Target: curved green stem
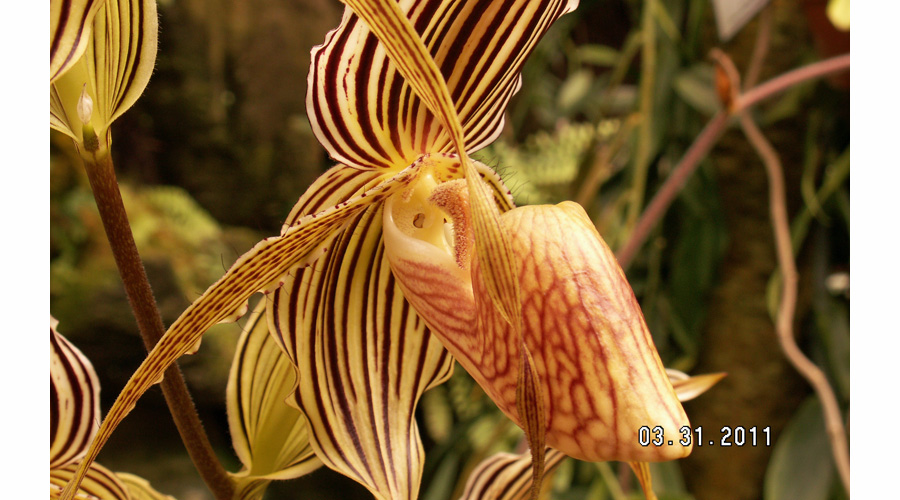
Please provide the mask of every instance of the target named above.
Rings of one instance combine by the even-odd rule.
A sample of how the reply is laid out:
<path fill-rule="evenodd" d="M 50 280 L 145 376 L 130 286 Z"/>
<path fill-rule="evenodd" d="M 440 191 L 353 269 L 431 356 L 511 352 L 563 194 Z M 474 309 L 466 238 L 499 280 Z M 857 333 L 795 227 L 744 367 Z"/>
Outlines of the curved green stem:
<path fill-rule="evenodd" d="M 656 69 L 657 48 L 656 43 L 656 18 L 655 13 L 656 3 L 652 0 L 646 0 L 644 4 L 641 31 L 641 56 L 640 107 L 641 123 L 638 131 L 632 183 L 630 193 L 625 225 L 629 228 L 633 227 L 643 206 L 649 165 L 652 151 L 654 120 Z"/>

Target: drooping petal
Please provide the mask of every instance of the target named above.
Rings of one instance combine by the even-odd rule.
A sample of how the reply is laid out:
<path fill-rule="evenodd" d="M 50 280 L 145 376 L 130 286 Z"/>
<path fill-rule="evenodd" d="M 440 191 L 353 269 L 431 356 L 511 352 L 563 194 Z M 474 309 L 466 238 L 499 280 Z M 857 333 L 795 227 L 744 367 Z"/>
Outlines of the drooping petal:
<path fill-rule="evenodd" d="M 155 0 L 105 0 L 93 19 L 93 27 L 82 56 L 77 62 L 72 62 L 67 70 L 54 80 L 50 89 L 50 126 L 81 141 L 81 122 L 75 110 L 85 84 L 87 92 L 94 102 L 94 111 L 91 122 L 97 134 L 102 138 L 110 124 L 134 104 L 148 83 L 155 63 L 158 43 L 158 18 Z"/>
<path fill-rule="evenodd" d="M 86 472 L 85 476 L 75 497 L 76 499 L 91 500 L 132 500 L 125 485 L 117 475 L 99 464 L 93 463 Z M 59 498 L 64 486 L 75 476 L 77 464 L 70 464 L 62 468 L 50 469 L 50 498 Z"/>
<path fill-rule="evenodd" d="M 531 493 L 532 465 L 532 457 L 529 453 L 521 454 L 498 453 L 481 462 L 468 478 L 464 492 L 459 500 L 526 500 Z M 566 455 L 554 449 L 547 448 L 544 475 L 549 475 L 561 464 Z"/>
<path fill-rule="evenodd" d="M 335 240 L 327 256 L 286 280 L 284 286 L 271 298 L 270 319 L 273 330 L 282 337 L 284 346 L 294 346 L 293 357 L 299 368 L 299 384 L 295 401 L 306 414 L 311 431 L 311 440 L 318 456 L 330 467 L 360 482 L 380 499 L 417 499 L 424 455 L 414 414 L 418 400 L 427 389 L 446 380 L 452 371 L 452 359 L 408 304 L 396 284 L 384 254 L 381 232 L 382 206 L 374 206 L 355 218 Z"/>
<path fill-rule="evenodd" d="M 50 469 L 61 468 L 76 461 L 83 456 L 96 431 L 96 422 L 100 415 L 99 381 L 90 361 L 73 345 L 56 331 L 56 321 L 51 318 L 50 339 L 50 407 L 51 411 L 50 434 Z"/>
<path fill-rule="evenodd" d="M 443 115 L 449 112 L 448 108 L 458 113 L 464 143 L 470 152 L 490 144 L 502 130 L 504 109 L 520 84 L 519 72 L 526 57 L 553 21 L 576 7 L 577 1 L 478 0 L 453 2 L 402 0 L 397 11 L 408 20 L 409 30 L 390 20 L 393 2 L 365 2 L 350 0 L 347 4 L 363 18 L 364 23 L 348 8 L 339 27 L 328 34 L 324 44 L 314 49 L 309 81 L 307 102 L 312 125 L 320 140 L 337 160 L 359 168 L 393 168 L 406 166 L 420 154 L 450 152 L 451 141 Z M 409 31 L 417 32 L 423 43 L 423 51 L 436 61 L 433 72 L 417 62 Z M 446 101 L 434 82 L 436 75 L 441 75 L 448 88 Z"/>
<path fill-rule="evenodd" d="M 366 184 L 364 193 L 339 202 L 319 212 L 303 217 L 294 225 L 283 231 L 281 236 L 265 239 L 237 260 L 227 273 L 190 306 L 172 325 L 154 349 L 131 377 L 104 420 L 82 464 L 81 472 L 92 462 L 115 428 L 130 411 L 143 393 L 160 380 L 165 369 L 179 357 L 198 348 L 203 333 L 211 326 L 219 322 L 236 320 L 246 308 L 248 298 L 256 292 L 270 290 L 279 285 L 279 279 L 291 269 L 312 262 L 323 254 L 329 241 L 349 219 L 404 187 L 417 174 L 417 169 L 413 167 L 392 177 L 378 179 Z M 352 169 L 342 169 L 350 183 L 358 172 Z"/>
<path fill-rule="evenodd" d="M 236 498 L 261 498 L 266 485 L 273 479 L 290 479 L 304 475 L 322 466 L 310 446 L 305 418 L 297 409 L 288 405 L 285 400 L 292 392 L 296 382 L 296 371 L 276 340 L 269 333 L 265 312 L 266 302 L 262 300 L 250 317 L 239 341 L 229 379 L 226 398 L 230 433 L 235 451 L 244 466 L 241 472 L 233 475 L 240 493 Z"/>
<path fill-rule="evenodd" d="M 84 51 L 91 33 L 94 16 L 105 0 L 51 0 L 50 5 L 50 84 L 75 63 Z"/>

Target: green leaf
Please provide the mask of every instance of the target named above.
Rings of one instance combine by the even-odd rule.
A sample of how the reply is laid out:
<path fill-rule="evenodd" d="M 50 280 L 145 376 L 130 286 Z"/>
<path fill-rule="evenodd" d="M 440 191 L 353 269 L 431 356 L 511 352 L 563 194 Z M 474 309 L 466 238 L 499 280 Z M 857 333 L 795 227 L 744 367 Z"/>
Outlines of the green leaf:
<path fill-rule="evenodd" d="M 831 449 L 827 437 L 821 406 L 817 399 L 811 396 L 801 406 L 778 439 L 766 472 L 764 486 L 764 500 L 828 500 L 834 474 Z"/>
<path fill-rule="evenodd" d="M 700 63 L 680 71 L 675 77 L 673 83 L 674 90 L 679 97 L 699 112 L 707 116 L 713 116 L 720 108 L 720 100 L 715 85 L 715 78 L 714 67 L 707 63 Z"/>
<path fill-rule="evenodd" d="M 563 83 L 560 88 L 557 99 L 558 107 L 567 112 L 572 112 L 579 104 L 583 100 L 588 96 L 591 90 L 594 79 L 593 73 L 588 70 L 579 70 L 570 75 Z"/>
<path fill-rule="evenodd" d="M 620 56 L 620 52 L 611 47 L 605 45 L 591 44 L 580 45 L 576 50 L 578 58 L 584 63 L 604 67 L 613 67 L 618 61 Z"/>

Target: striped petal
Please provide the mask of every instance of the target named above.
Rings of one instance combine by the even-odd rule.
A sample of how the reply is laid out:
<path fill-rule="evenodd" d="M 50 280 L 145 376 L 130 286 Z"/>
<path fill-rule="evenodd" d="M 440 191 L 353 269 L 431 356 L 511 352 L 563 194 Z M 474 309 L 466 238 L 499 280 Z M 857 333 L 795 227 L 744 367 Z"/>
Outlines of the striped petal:
<path fill-rule="evenodd" d="M 491 310 L 498 312 L 510 329 L 511 338 L 515 341 L 519 360 L 517 372 L 516 399 L 518 421 L 524 430 L 534 454 L 533 459 L 535 482 L 532 489 L 535 494 L 539 490 L 544 460 L 543 454 L 547 416 L 540 392 L 541 379 L 528 346 L 525 342 L 521 325 L 519 288 L 513 267 L 514 262 L 509 237 L 501 227 L 498 209 L 492 201 L 487 186 L 481 181 L 473 164 L 467 156 L 465 130 L 457 113 L 458 106 L 453 100 L 445 80 L 424 41 L 406 15 L 393 0 L 378 0 L 367 2 L 360 0 L 346 0 L 349 7 L 363 20 L 384 49 L 387 56 L 426 107 L 443 125 L 448 144 L 458 156 L 459 169 L 464 173 L 467 186 L 475 248 L 481 267 Z M 427 151 L 434 152 L 439 142 L 429 141 Z M 472 33 L 464 30 L 461 35 L 468 37 Z M 356 51 L 350 51 L 350 57 L 355 57 Z M 560 7 L 557 17 L 565 11 Z M 484 54 L 471 54 L 476 58 Z M 513 55 L 524 57 L 525 53 Z"/>
<path fill-rule="evenodd" d="M 398 7 L 395 1 L 369 2 L 350 0 L 340 26 L 328 34 L 324 44 L 314 49 L 309 79 L 308 111 L 316 134 L 335 159 L 358 168 L 394 168 L 408 166 L 419 154 L 451 152 L 451 140 L 443 114 L 456 110 L 461 126 L 461 140 L 454 149 L 474 151 L 492 142 L 502 130 L 504 109 L 520 84 L 519 73 L 524 60 L 553 21 L 576 6 L 578 1 L 551 0 L 537 1 L 508 0 L 428 1 L 401 0 Z M 429 60 L 434 59 L 434 71 L 425 68 L 410 54 L 415 50 L 406 27 L 390 21 L 392 10 L 400 13 L 412 33 L 418 33 Z M 430 74 L 441 75 L 448 88 L 447 99 L 440 95 Z"/>
<path fill-rule="evenodd" d="M 457 155 L 458 169 L 464 173 L 469 193 L 472 226 L 475 236 L 475 249 L 481 261 L 488 295 L 501 316 L 512 326 L 514 335 L 522 346 L 520 380 L 536 382 L 538 378 L 531 355 L 522 340 L 519 324 L 519 296 L 513 268 L 509 239 L 500 226 L 498 210 L 467 154 L 465 132 L 445 80 L 425 43 L 399 5 L 392 0 L 346 0 L 348 6 L 362 20 L 384 49 L 387 56 L 421 101 L 443 126 L 452 149 Z M 540 429 L 544 427 L 542 403 L 531 390 L 536 386 L 523 384 L 523 390 L 518 391 L 521 408 L 535 410 L 522 413 L 524 426 L 530 442 L 538 451 L 543 449 Z M 327 68 L 322 73 L 327 77 L 338 78 L 337 68 Z M 351 112 L 345 116 L 352 122 L 360 117 Z M 351 47 L 348 56 L 351 60 L 359 54 Z M 536 471 L 540 465 L 540 457 L 536 457 Z M 332 122 L 337 117 L 331 116 L 327 122 Z"/>
<path fill-rule="evenodd" d="M 127 489 L 131 500 L 175 500 L 174 497 L 160 493 L 153 488 L 147 480 L 133 474 L 118 472 L 116 475 L 120 481 Z"/>
<path fill-rule="evenodd" d="M 116 474 L 96 463 L 88 469 L 77 493 L 74 498 L 82 500 L 132 500 L 126 487 Z M 59 498 L 64 486 L 76 475 L 76 463 L 50 471 L 50 499 Z"/>
<path fill-rule="evenodd" d="M 76 347 L 56 331 L 56 321 L 51 318 L 50 343 L 50 375 L 51 379 L 50 396 L 51 417 L 50 438 L 50 469 L 60 468 L 73 463 L 83 456 L 96 431 L 95 422 L 100 417 L 99 397 L 100 385 L 91 363 Z"/>
<path fill-rule="evenodd" d="M 414 414 L 417 402 L 424 391 L 446 380 L 452 372 L 452 359 L 408 304 L 397 286 L 385 257 L 381 233 L 382 208 L 379 204 L 357 216 L 338 237 L 326 257 L 288 279 L 271 301 L 269 322 L 292 353 L 299 370 L 299 386 L 294 400 L 307 416 L 313 447 L 326 465 L 361 483 L 380 499 L 417 499 L 424 455 Z"/>
<path fill-rule="evenodd" d="M 235 498 L 261 498 L 266 485 L 273 479 L 290 479 L 304 475 L 322 466 L 310 446 L 305 418 L 297 409 L 287 405 L 285 399 L 292 393 L 296 383 L 296 370 L 269 331 L 265 313 L 266 302 L 262 300 L 248 320 L 238 344 L 227 387 L 227 404 L 229 427 L 235 452 L 245 467 L 241 472 L 234 475 L 239 493 Z"/>
<path fill-rule="evenodd" d="M 106 0 L 94 16 L 91 36 L 87 37 L 83 54 L 78 60 L 68 64 L 67 71 L 51 81 L 50 96 L 50 126 L 81 141 L 82 124 L 76 109 L 84 88 L 93 102 L 93 112 L 90 122 L 98 136 L 103 138 L 110 124 L 134 104 L 145 88 L 151 76 L 155 62 L 158 42 L 158 19 L 156 0 Z"/>
<path fill-rule="evenodd" d="M 198 349 L 202 334 L 211 326 L 219 322 L 234 321 L 246 311 L 248 297 L 259 291 L 269 292 L 280 285 L 280 280 L 290 270 L 314 261 L 326 251 L 325 247 L 347 221 L 367 208 L 406 186 L 418 171 L 416 166 L 394 176 L 377 178 L 366 184 L 363 192 L 351 198 L 338 201 L 319 212 L 304 216 L 293 225 L 283 230 L 281 236 L 265 239 L 237 260 L 227 273 L 190 306 L 172 325 L 154 349 L 131 377 L 104 419 L 81 467 L 81 473 L 92 462 L 113 431 L 150 387 L 161 380 L 165 369 L 180 356 Z M 349 183 L 353 182 L 358 172 L 352 169 L 339 169 Z M 311 196 L 303 196 L 301 203 Z M 310 189 L 316 189 L 319 184 L 314 184 Z"/>
<path fill-rule="evenodd" d="M 531 454 L 521 454 L 499 453 L 492 456 L 480 463 L 468 478 L 464 492 L 459 500 L 525 500 L 531 495 L 532 461 Z M 546 460 L 544 472 L 545 477 L 553 472 L 562 462 L 566 455 L 549 447 L 546 451 Z"/>
<path fill-rule="evenodd" d="M 86 48 L 91 32 L 94 16 L 105 0 L 51 0 L 50 5 L 50 84 L 75 63 L 83 53 Z"/>

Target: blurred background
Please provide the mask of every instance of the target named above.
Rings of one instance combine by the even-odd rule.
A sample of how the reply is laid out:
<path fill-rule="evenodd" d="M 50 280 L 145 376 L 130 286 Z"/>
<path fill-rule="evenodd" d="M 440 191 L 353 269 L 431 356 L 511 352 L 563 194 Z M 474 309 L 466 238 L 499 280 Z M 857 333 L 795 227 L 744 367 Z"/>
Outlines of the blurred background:
<path fill-rule="evenodd" d="M 113 154 L 133 230 L 166 324 L 170 323 L 242 254 L 261 238 L 277 234 L 290 209 L 309 184 L 332 164 L 309 127 L 304 104 L 310 51 L 340 19 L 343 4 L 330 0 L 160 0 L 160 44 L 156 70 L 144 95 L 114 126 Z M 507 126 L 499 140 L 476 156 L 499 171 L 520 204 L 557 203 L 570 198 L 582 203 L 613 250 L 625 244 L 642 210 L 720 105 L 710 51 L 717 46 L 731 57 L 742 75 L 762 82 L 789 70 L 849 50 L 849 32 L 837 30 L 826 15 L 826 0 L 773 0 L 726 41 L 719 37 L 711 0 L 583 0 L 577 10 L 558 21 L 532 55 L 523 71 L 524 85 L 508 110 Z M 738 127 L 732 124 L 717 143 L 626 270 L 666 366 L 692 373 L 727 371 L 729 377 L 686 407 L 693 425 L 715 440 L 721 427 L 770 428 L 771 443 L 696 447 L 689 459 L 652 467 L 659 499 L 840 499 L 846 496 L 835 471 L 818 401 L 781 352 L 772 323 L 779 292 L 765 168 Z M 753 116 L 782 158 L 800 279 L 800 298 L 794 326 L 801 349 L 825 371 L 848 419 L 849 410 L 849 74 L 797 86 L 753 109 Z M 110 253 L 80 160 L 67 137 L 51 132 L 51 311 L 60 321 L 59 330 L 83 350 L 100 372 L 104 412 L 145 354 Z M 427 454 L 421 497 L 427 500 L 457 499 L 469 471 L 491 452 L 514 449 L 522 437 L 460 368 L 450 382 L 426 394 L 417 410 Z M 190 464 L 157 386 L 144 397 L 99 456 L 104 466 L 146 477 L 158 490 L 184 500 L 212 498 Z M 180 361 L 210 437 L 228 469 L 239 470 L 228 435 L 223 394 L 241 323 L 217 326 L 205 337 L 199 353 Z M 557 500 L 643 498 L 628 465 L 583 463 L 569 459 L 551 478 L 550 498 Z M 371 499 L 363 488 L 325 468 L 306 477 L 271 485 L 267 499 Z"/>

